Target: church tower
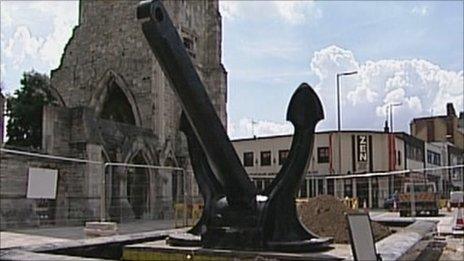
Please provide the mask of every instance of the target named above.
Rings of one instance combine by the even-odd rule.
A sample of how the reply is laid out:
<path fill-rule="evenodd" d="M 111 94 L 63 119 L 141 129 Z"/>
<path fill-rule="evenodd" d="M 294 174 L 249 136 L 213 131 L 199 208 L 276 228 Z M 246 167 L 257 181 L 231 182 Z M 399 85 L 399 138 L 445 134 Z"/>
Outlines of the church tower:
<path fill-rule="evenodd" d="M 51 72 L 51 84 L 60 96 L 62 108 L 44 108 L 43 133 L 43 142 L 45 150 L 49 153 L 75 157 L 83 157 L 91 160 L 168 166 L 188 167 L 188 155 L 186 145 L 179 131 L 181 108 L 178 101 L 143 35 L 140 23 L 136 17 L 136 8 L 139 1 L 81 1 L 79 7 L 79 23 L 74 29 L 73 34 L 66 46 L 59 67 Z M 211 100 L 222 122 L 226 125 L 227 74 L 221 62 L 221 18 L 218 8 L 218 1 L 205 0 L 197 1 L 175 0 L 163 2 L 181 36 L 195 66 L 206 87 Z M 147 210 L 153 218 L 163 211 L 163 205 L 168 206 L 181 188 L 177 188 L 178 182 L 167 174 L 146 172 L 147 177 L 140 180 L 131 180 L 126 170 L 118 168 L 104 175 L 98 167 L 88 165 L 81 170 L 82 196 L 88 198 L 87 209 L 90 213 L 98 212 L 99 181 L 103 174 L 112 186 L 107 188 L 107 198 L 122 198 L 119 204 L 131 206 L 130 194 L 133 188 L 126 184 L 147 183 L 147 187 L 139 190 L 151 195 L 141 197 L 153 202 L 145 203 L 151 206 L 156 205 L 155 209 L 131 209 L 135 216 Z M 163 204 L 153 204 L 157 197 L 167 199 Z M 106 205 L 114 204 L 109 200 Z"/>
<path fill-rule="evenodd" d="M 121 113 L 132 114 L 131 120 L 137 126 L 150 129 L 163 141 L 176 134 L 180 107 L 169 86 L 141 31 L 140 25 L 136 18 L 136 7 L 139 1 L 80 1 L 79 23 L 66 47 L 59 67 L 52 72 L 51 81 L 62 97 L 67 107 L 85 106 L 94 109 L 97 117 L 109 117 L 104 114 L 105 103 L 114 103 L 117 107 L 117 100 L 108 99 L 115 92 L 121 92 L 130 106 L 126 106 L 130 111 L 121 109 Z M 164 2 L 169 13 L 191 55 L 192 59 L 208 90 L 211 99 L 222 121 L 226 125 L 226 72 L 221 63 L 221 21 L 217 1 L 193 1 L 175 0 Z M 115 85 L 122 90 L 114 90 L 110 82 L 115 82 L 118 78 L 124 86 Z"/>

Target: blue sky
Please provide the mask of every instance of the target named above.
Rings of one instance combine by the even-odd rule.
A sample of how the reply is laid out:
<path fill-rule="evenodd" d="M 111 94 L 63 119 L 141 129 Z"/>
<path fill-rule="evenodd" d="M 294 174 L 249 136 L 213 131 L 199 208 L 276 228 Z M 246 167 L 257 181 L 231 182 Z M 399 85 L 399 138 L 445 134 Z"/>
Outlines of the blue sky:
<path fill-rule="evenodd" d="M 336 129 L 335 76 L 337 72 L 359 70 L 359 75 L 341 79 L 342 107 L 342 129 L 381 129 L 385 118 L 385 106 L 391 102 L 402 102 L 403 106 L 396 108 L 394 120 L 396 130 L 408 131 L 408 124 L 411 118 L 444 112 L 446 102 L 454 102 L 457 110 L 462 110 L 463 82 L 463 2 L 336 2 L 294 2 L 281 4 L 274 2 L 223 2 L 222 11 L 224 18 L 224 62 L 229 72 L 229 128 L 235 136 L 250 136 L 252 131 L 251 120 L 255 120 L 254 130 L 258 135 L 291 133 L 292 127 L 284 121 L 287 103 L 293 91 L 303 80 L 317 89 L 325 107 L 326 119 L 320 124 L 319 129 Z"/>
<path fill-rule="evenodd" d="M 342 98 L 342 129 L 382 129 L 385 116 L 385 107 L 392 102 L 400 102 L 404 104 L 394 110 L 395 130 L 409 131 L 408 123 L 414 117 L 445 113 L 445 102 L 453 102 L 458 111 L 463 110 L 463 1 L 433 2 L 412 1 L 408 2 L 386 2 L 280 1 L 222 1 L 220 5 L 223 18 L 223 62 L 228 72 L 228 98 L 229 132 L 232 137 L 248 137 L 252 135 L 252 119 L 255 133 L 260 136 L 291 133 L 294 128 L 284 120 L 289 97 L 301 82 L 307 82 L 316 89 L 324 105 L 326 116 L 318 130 L 336 129 L 335 73 L 357 69 L 358 75 L 343 78 L 341 82 Z M 69 1 L 39 2 L 23 2 L 1 1 L 1 76 L 8 93 L 17 88 L 22 71 L 33 68 L 44 73 L 58 66 L 60 56 L 73 27 L 77 22 L 77 3 Z"/>

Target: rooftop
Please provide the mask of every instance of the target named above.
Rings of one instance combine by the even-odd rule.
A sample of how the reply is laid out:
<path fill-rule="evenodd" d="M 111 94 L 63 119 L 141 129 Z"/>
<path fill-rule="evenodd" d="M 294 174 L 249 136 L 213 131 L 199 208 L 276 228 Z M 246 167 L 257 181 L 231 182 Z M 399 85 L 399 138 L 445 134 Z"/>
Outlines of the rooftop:
<path fill-rule="evenodd" d="M 237 142 L 255 140 L 262 140 L 280 138 L 292 137 L 294 135 L 292 134 L 280 134 L 278 135 L 274 135 L 266 136 L 245 138 L 231 139 L 232 142 Z M 361 133 L 380 134 L 391 134 L 383 131 L 378 130 L 342 130 L 341 133 Z M 327 134 L 338 133 L 338 131 L 336 130 L 329 130 L 327 131 L 316 131 L 315 134 Z M 404 132 L 394 132 L 393 134 L 400 135 L 405 135 L 410 136 L 410 135 Z"/>

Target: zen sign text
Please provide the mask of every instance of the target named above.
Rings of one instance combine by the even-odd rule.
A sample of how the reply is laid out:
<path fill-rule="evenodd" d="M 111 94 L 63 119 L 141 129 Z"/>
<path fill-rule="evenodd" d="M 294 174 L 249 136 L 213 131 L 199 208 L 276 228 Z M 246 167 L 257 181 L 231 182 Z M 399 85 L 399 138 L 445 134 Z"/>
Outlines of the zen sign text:
<path fill-rule="evenodd" d="M 358 152 L 358 156 L 357 154 L 358 160 L 358 162 L 367 162 L 368 160 L 368 140 L 367 136 L 363 135 L 359 135 L 358 137 L 357 135 Z"/>

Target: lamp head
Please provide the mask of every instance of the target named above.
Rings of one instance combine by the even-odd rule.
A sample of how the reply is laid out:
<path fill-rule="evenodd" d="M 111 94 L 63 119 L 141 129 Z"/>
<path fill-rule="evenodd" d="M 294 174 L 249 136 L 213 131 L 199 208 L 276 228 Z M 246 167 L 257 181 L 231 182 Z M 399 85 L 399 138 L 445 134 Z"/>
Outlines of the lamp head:
<path fill-rule="evenodd" d="M 337 73 L 337 76 L 344 76 L 353 75 L 359 73 L 356 71 L 353 71 L 349 72 Z"/>

